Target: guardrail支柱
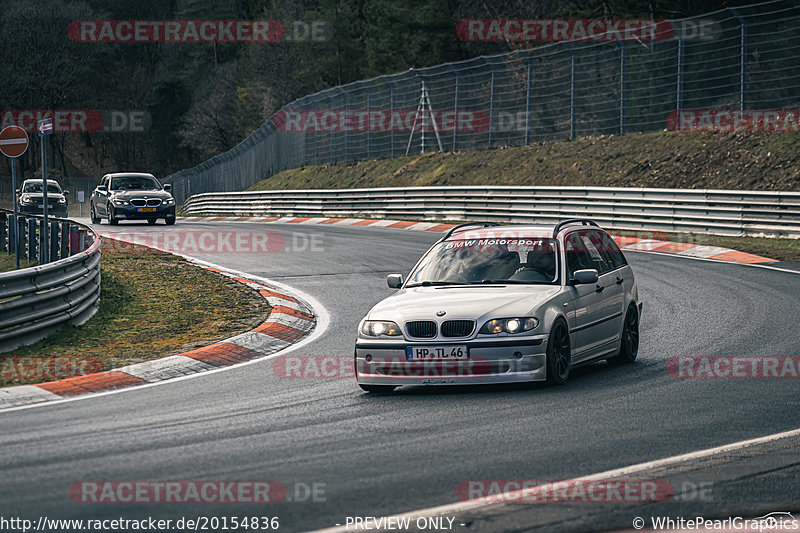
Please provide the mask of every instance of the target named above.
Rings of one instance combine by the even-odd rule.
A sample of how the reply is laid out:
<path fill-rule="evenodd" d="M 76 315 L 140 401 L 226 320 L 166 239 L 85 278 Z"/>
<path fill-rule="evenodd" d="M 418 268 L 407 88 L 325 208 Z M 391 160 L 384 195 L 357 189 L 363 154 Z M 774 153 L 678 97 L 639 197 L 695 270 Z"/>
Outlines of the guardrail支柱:
<path fill-rule="evenodd" d="M 800 192 L 744 191 L 728 190 L 543 186 L 438 186 L 433 187 L 380 188 L 335 190 L 281 190 L 198 194 L 189 198 L 181 208 L 184 215 L 215 215 L 348 218 L 395 218 L 425 221 L 450 221 L 483 220 L 510 223 L 537 223 L 550 224 L 566 218 L 587 217 L 610 229 L 680 232 L 743 236 L 800 237 Z"/>

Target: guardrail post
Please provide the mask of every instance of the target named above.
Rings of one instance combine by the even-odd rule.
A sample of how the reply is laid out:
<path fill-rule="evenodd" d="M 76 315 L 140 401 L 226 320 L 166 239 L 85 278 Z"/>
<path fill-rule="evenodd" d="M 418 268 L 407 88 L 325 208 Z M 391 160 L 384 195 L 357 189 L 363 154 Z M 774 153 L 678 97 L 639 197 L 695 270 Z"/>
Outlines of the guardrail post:
<path fill-rule="evenodd" d="M 27 257 L 29 261 L 35 261 L 37 258 L 36 249 L 37 251 L 37 237 L 36 232 L 37 226 L 36 219 L 31 218 L 27 220 L 27 230 L 26 234 L 27 238 Z"/>
<path fill-rule="evenodd" d="M 15 215 L 8 215 L 8 253 L 15 253 L 17 248 L 17 221 Z"/>
<path fill-rule="evenodd" d="M 50 252 L 49 257 L 51 261 L 55 260 L 60 259 L 58 254 L 59 250 L 59 231 L 60 223 L 57 221 L 50 221 Z"/>
<path fill-rule="evenodd" d="M 620 71 L 619 92 L 620 96 L 619 101 L 619 131 L 620 135 L 625 135 L 625 129 L 626 93 L 627 57 L 627 52 L 626 43 L 623 41 L 618 41 L 620 48 Z"/>
<path fill-rule="evenodd" d="M 7 217 L 4 213 L 2 216 L 2 223 L 0 223 L 0 250 L 5 251 L 10 251 L 10 240 L 7 246 L 6 240 L 7 236 L 7 226 L 8 222 Z"/>
<path fill-rule="evenodd" d="M 60 258 L 64 258 L 69 257 L 69 223 L 60 222 Z"/>
<path fill-rule="evenodd" d="M 744 111 L 747 107 L 746 98 L 747 84 L 746 75 L 747 71 L 746 67 L 747 57 L 747 24 L 744 18 L 740 16 L 737 10 L 732 8 L 728 8 L 739 22 L 741 26 L 740 35 L 740 110 Z"/>

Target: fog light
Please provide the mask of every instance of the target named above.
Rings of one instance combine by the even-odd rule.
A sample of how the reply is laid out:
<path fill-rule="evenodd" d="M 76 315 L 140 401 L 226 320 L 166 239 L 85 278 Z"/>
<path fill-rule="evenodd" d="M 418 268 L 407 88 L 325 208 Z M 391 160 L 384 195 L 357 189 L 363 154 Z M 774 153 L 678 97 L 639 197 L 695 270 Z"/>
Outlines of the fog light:
<path fill-rule="evenodd" d="M 518 359 L 520 359 L 524 356 L 523 355 L 521 352 L 517 351 L 518 352 L 514 352 L 513 356 Z"/>
<path fill-rule="evenodd" d="M 373 357 L 369 354 L 368 353 L 365 357 L 365 361 L 367 365 L 368 364 L 371 362 L 372 358 Z"/>

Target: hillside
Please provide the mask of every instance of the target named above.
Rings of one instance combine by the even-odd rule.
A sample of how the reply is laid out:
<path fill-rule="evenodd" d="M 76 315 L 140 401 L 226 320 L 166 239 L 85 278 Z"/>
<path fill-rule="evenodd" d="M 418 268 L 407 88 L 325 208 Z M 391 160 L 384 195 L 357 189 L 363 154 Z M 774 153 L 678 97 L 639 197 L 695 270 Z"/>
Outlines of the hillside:
<path fill-rule="evenodd" d="M 433 153 L 389 159 L 303 167 L 284 171 L 257 183 L 249 190 L 322 188 L 395 187 L 405 186 L 494 184 L 501 185 L 574 185 L 676 188 L 702 188 L 800 191 L 800 135 L 785 133 L 658 133 L 595 137 L 569 142 L 557 142 L 520 147 L 450 153 Z"/>

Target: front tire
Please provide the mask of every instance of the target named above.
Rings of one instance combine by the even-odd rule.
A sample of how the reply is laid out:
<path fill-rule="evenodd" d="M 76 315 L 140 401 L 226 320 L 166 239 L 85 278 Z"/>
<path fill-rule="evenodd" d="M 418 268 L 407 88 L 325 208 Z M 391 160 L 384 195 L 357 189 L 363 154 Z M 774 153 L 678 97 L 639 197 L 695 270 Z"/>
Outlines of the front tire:
<path fill-rule="evenodd" d="M 635 305 L 631 303 L 626 314 L 622 334 L 621 345 L 619 353 L 613 357 L 607 358 L 607 362 L 611 365 L 616 365 L 629 364 L 634 362 L 638 354 L 639 342 L 639 314 Z"/>
<path fill-rule="evenodd" d="M 359 387 L 363 390 L 370 393 L 379 393 L 387 394 L 393 392 L 396 386 L 384 385 L 379 385 L 359 384 Z"/>
<path fill-rule="evenodd" d="M 118 224 L 118 220 L 114 218 L 114 215 L 113 208 L 110 206 L 107 207 L 108 217 L 108 221 L 110 225 L 116 225 Z"/>
<path fill-rule="evenodd" d="M 567 381 L 571 367 L 571 344 L 567 325 L 563 318 L 559 318 L 553 324 L 548 341 L 546 359 L 547 382 L 552 385 L 563 385 Z"/>
<path fill-rule="evenodd" d="M 94 224 L 100 224 L 101 220 L 97 215 L 95 209 L 94 205 L 92 202 L 90 205 L 90 215 L 91 223 Z"/>
<path fill-rule="evenodd" d="M 176 218 L 172 217 L 174 218 L 166 218 L 165 221 L 166 225 L 174 225 L 176 222 Z"/>
<path fill-rule="evenodd" d="M 149 225 L 155 225 L 157 221 L 156 219 L 150 218 L 152 219 L 148 219 L 147 221 Z"/>

